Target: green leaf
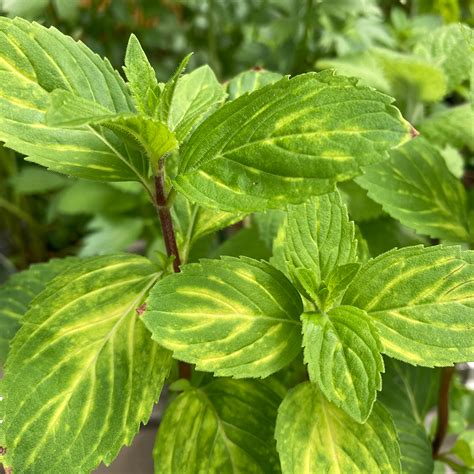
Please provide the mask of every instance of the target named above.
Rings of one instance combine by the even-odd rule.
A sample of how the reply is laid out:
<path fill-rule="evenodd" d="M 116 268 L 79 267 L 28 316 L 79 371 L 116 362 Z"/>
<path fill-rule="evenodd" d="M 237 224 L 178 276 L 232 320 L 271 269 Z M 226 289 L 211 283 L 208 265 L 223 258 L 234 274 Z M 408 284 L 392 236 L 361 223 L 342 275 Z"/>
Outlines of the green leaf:
<path fill-rule="evenodd" d="M 143 219 L 138 217 L 118 216 L 97 216 L 89 222 L 87 226 L 88 234 L 84 237 L 81 248 L 78 255 L 82 257 L 90 256 L 108 254 L 124 251 L 139 238 L 142 232 L 144 225 Z"/>
<path fill-rule="evenodd" d="M 13 275 L 4 283 L 0 287 L 0 367 L 4 365 L 9 348 L 9 343 L 17 331 L 20 326 L 22 317 L 26 312 L 32 300 L 45 288 L 49 281 L 76 262 L 75 258 L 67 258 L 65 259 L 54 259 L 46 263 L 33 265 L 28 269 Z"/>
<path fill-rule="evenodd" d="M 0 6 L 9 16 L 14 17 L 18 16 L 29 19 L 35 19 L 43 13 L 47 8 L 49 0 L 3 0 L 3 6 L 0 2 Z"/>
<path fill-rule="evenodd" d="M 375 55 L 368 52 L 353 54 L 336 58 L 324 58 L 316 62 L 316 66 L 321 69 L 326 69 L 331 68 L 336 70 L 338 74 L 360 78 L 360 84 L 372 87 L 382 92 L 390 93 L 390 83 L 384 75 L 382 67 Z"/>
<path fill-rule="evenodd" d="M 275 83 L 283 77 L 281 74 L 259 69 L 260 70 L 251 70 L 242 72 L 230 80 L 227 84 L 227 92 L 229 96 L 229 100 L 233 100 L 247 93 L 250 93 L 267 85 Z"/>
<path fill-rule="evenodd" d="M 181 194 L 177 194 L 171 211 L 174 218 L 175 229 L 180 247 L 183 260 L 186 261 L 189 251 L 196 242 L 203 237 L 233 224 L 243 218 L 241 214 L 222 211 L 206 208 L 192 203 Z"/>
<path fill-rule="evenodd" d="M 426 137 L 431 142 L 439 145 L 443 147 L 449 144 L 460 149 L 466 146 L 472 151 L 474 151 L 474 131 L 471 125 L 474 121 L 474 110 L 470 104 L 463 104 L 465 105 L 456 106 L 434 114 L 420 124 L 419 129 L 422 135 Z"/>
<path fill-rule="evenodd" d="M 134 195 L 130 196 L 118 189 L 110 185 L 113 183 L 103 183 L 83 180 L 79 180 L 59 192 L 51 203 L 51 207 L 54 212 L 67 215 L 74 215 L 83 214 L 92 215 L 104 213 L 110 215 L 124 212 L 138 206 L 140 202 Z"/>
<path fill-rule="evenodd" d="M 360 186 L 354 181 L 348 181 L 337 185 L 342 198 L 347 207 L 350 218 L 359 223 L 375 219 L 383 215 L 383 210 L 381 206 L 367 196 L 367 191 Z"/>
<path fill-rule="evenodd" d="M 155 71 L 149 62 L 137 37 L 133 34 L 129 37 L 125 58 L 125 64 L 124 71 L 128 81 L 128 86 L 131 92 L 135 106 L 140 113 L 151 116 L 155 113 L 161 91 L 158 84 Z"/>
<path fill-rule="evenodd" d="M 124 444 L 130 444 L 141 423 L 146 423 L 170 368 L 170 354 L 152 341 L 147 330 L 138 317 L 136 310 L 160 275 L 147 260 L 139 256 L 121 254 L 86 259 L 72 267 L 52 281 L 36 299 L 23 320 L 22 326 L 14 338 L 7 362 L 2 388 L 6 394 L 4 427 L 7 450 L 6 463 L 17 472 L 90 472 L 102 461 L 108 466 Z"/>
<path fill-rule="evenodd" d="M 393 219 L 388 216 L 365 222 L 360 223 L 359 226 L 363 236 L 366 240 L 370 251 L 370 255 L 374 257 L 392 249 L 420 244 L 428 245 L 430 241 L 426 238 L 418 235 L 412 230 Z"/>
<path fill-rule="evenodd" d="M 203 260 L 198 264 L 190 264 L 183 267 L 181 273 L 166 277 L 154 287 L 147 302 L 148 306 L 144 316 L 145 323 L 152 333 L 154 339 L 174 353 L 174 358 L 196 364 L 197 370 L 212 371 L 218 376 L 251 377 L 265 377 L 285 366 L 301 351 L 301 326 L 299 318 L 303 308 L 300 296 L 283 274 L 268 264 L 244 257 L 240 258 L 225 257 L 220 260 Z"/>
<path fill-rule="evenodd" d="M 354 224 L 349 221 L 346 208 L 338 191 L 309 199 L 305 204 L 288 206 L 287 220 L 283 237 L 285 258 L 288 263 L 289 271 L 300 267 L 312 271 L 315 275 L 318 283 L 325 280 L 336 266 L 354 262 L 357 258 L 357 242 L 354 237 Z"/>
<path fill-rule="evenodd" d="M 178 144 L 174 134 L 170 131 L 166 125 L 156 120 L 139 116 L 118 116 L 115 118 L 102 122 L 102 125 L 112 130 L 118 135 L 126 139 L 130 139 L 143 150 L 153 166 L 157 166 L 160 158 L 164 156 L 176 148 Z"/>
<path fill-rule="evenodd" d="M 227 103 L 202 123 L 183 148 L 176 185 L 189 199 L 204 205 L 232 211 L 251 211 L 282 207 L 289 203 L 299 203 L 314 195 L 323 194 L 333 190 L 336 182 L 349 179 L 359 174 L 360 167 L 385 160 L 387 150 L 408 140 L 410 127 L 403 119 L 397 109 L 391 105 L 392 99 L 371 89 L 357 85 L 355 80 L 325 72 L 304 74 L 290 79 L 286 78 Z"/>
<path fill-rule="evenodd" d="M 452 451 L 465 465 L 467 467 L 474 470 L 474 430 L 468 430 L 461 434 L 457 439 Z"/>
<path fill-rule="evenodd" d="M 238 381 L 227 379 L 219 379 L 201 388 L 189 390 L 181 394 L 167 409 L 161 423 L 153 453 L 156 473 L 168 474 L 193 474 L 199 472 L 210 474 L 265 473 L 279 472 L 279 463 L 273 436 L 277 409 L 282 399 L 264 382 L 245 380 Z"/>
<path fill-rule="evenodd" d="M 420 56 L 392 51 L 387 49 L 377 48 L 373 52 L 381 65 L 385 76 L 389 82 L 393 94 L 398 97 L 406 97 L 414 93 L 421 101 L 428 102 L 436 102 L 442 99 L 446 93 L 446 79 L 443 70 L 433 62 Z"/>
<path fill-rule="evenodd" d="M 365 264 L 361 269 L 345 293 L 342 303 L 360 308 L 366 311 L 376 324 L 386 354 L 390 356 L 410 363 L 429 367 L 436 366 L 448 366 L 454 363 L 474 360 L 474 329 L 472 322 L 474 303 L 474 251 L 463 251 L 458 247 L 449 247 L 437 246 L 426 248 L 422 246 L 414 246 L 390 251 L 381 255 Z"/>
<path fill-rule="evenodd" d="M 457 178 L 460 179 L 464 176 L 464 170 L 465 166 L 464 159 L 460 151 L 450 145 L 446 145 L 444 149 L 440 150 L 440 153 L 445 161 L 446 165 L 451 173 Z"/>
<path fill-rule="evenodd" d="M 261 239 L 258 230 L 255 226 L 250 227 L 245 227 L 239 230 L 228 238 L 224 242 L 211 252 L 210 257 L 215 258 L 221 256 L 232 256 L 236 257 L 245 256 L 257 259 L 268 260 L 271 256 L 271 252 Z"/>
<path fill-rule="evenodd" d="M 64 89 L 87 100 L 92 101 L 116 114 L 133 112 L 133 107 L 124 82 L 106 60 L 102 60 L 83 44 L 77 42 L 53 28 L 47 29 L 37 23 L 30 23 L 18 18 L 12 20 L 0 16 L 0 141 L 4 141 L 7 146 L 24 155 L 30 160 L 55 171 L 87 179 L 125 181 L 140 181 L 146 184 L 149 166 L 142 154 L 129 149 L 114 133 L 103 129 L 95 130 L 85 127 L 69 130 L 47 126 L 44 122 L 46 112 L 50 104 L 49 93 L 56 89 Z"/>
<path fill-rule="evenodd" d="M 432 474 L 434 466 L 432 451 L 431 441 L 422 425 L 418 424 L 414 419 L 399 411 L 391 411 L 392 416 L 396 427 L 399 440 L 401 455 L 402 470 L 404 474 Z"/>
<path fill-rule="evenodd" d="M 56 10 L 59 19 L 71 22 L 77 21 L 80 13 L 80 9 L 82 5 L 80 0 L 53 0 L 54 7 Z"/>
<path fill-rule="evenodd" d="M 386 372 L 383 378 L 383 389 L 378 399 L 388 408 L 393 417 L 399 437 L 403 472 L 409 474 L 431 474 L 433 470 L 432 446 L 424 426 L 426 414 L 436 403 L 438 391 L 439 371 L 420 367 L 415 367 L 390 359 L 386 359 Z"/>
<path fill-rule="evenodd" d="M 280 228 L 285 220 L 286 214 L 283 210 L 268 210 L 265 212 L 257 213 L 253 214 L 252 218 L 258 228 L 261 240 L 263 240 L 269 249 L 272 250 L 274 241 L 278 233 Z"/>
<path fill-rule="evenodd" d="M 164 86 L 159 99 L 159 103 L 157 108 L 155 112 L 155 118 L 164 123 L 168 124 L 170 119 L 172 104 L 175 94 L 179 80 L 187 65 L 193 53 L 190 53 L 183 59 L 175 72 L 168 82 Z"/>
<path fill-rule="evenodd" d="M 51 95 L 51 106 L 48 110 L 46 117 L 47 125 L 66 128 L 73 128 L 84 125 L 95 126 L 102 126 L 111 130 L 125 140 L 130 140 L 141 148 L 155 167 L 160 158 L 177 147 L 177 141 L 174 135 L 164 123 L 149 117 L 129 114 L 115 114 L 104 107 L 100 107 L 95 103 L 62 90 L 56 90 Z"/>
<path fill-rule="evenodd" d="M 365 312 L 357 308 L 346 306 L 340 306 L 330 310 L 327 314 L 315 313 L 305 313 L 303 317 L 303 341 L 305 361 L 308 365 L 308 371 L 311 382 L 317 384 L 325 396 L 357 422 L 362 423 L 366 421 L 370 414 L 377 395 L 377 391 L 381 389 L 381 373 L 384 369 L 384 364 L 380 352 L 382 347 L 376 330 Z"/>
<path fill-rule="evenodd" d="M 379 396 L 380 399 L 391 412 L 403 413 L 416 421 L 420 426 L 424 427 L 425 419 L 429 412 L 437 403 L 439 384 L 439 377 L 440 373 L 439 369 L 434 369 L 422 367 L 417 367 L 392 359 L 386 358 L 385 364 L 386 368 L 383 378 L 383 390 Z M 398 420 L 394 415 L 395 422 Z"/>
<path fill-rule="evenodd" d="M 210 67 L 205 65 L 181 77 L 178 82 L 172 99 L 168 122 L 170 129 L 174 131 L 179 141 L 183 141 L 193 128 L 197 126 L 203 119 L 214 111 L 224 102 L 226 95 L 224 88 L 218 81 L 214 73 Z"/>
<path fill-rule="evenodd" d="M 361 263 L 348 263 L 350 264 L 341 265 L 334 268 L 327 278 L 326 285 L 328 291 L 328 295 L 325 301 L 325 308 L 329 308 L 336 303 L 339 304 L 345 291 L 361 267 Z"/>
<path fill-rule="evenodd" d="M 472 67 L 472 41 L 473 31 L 466 25 L 458 24 L 445 25 L 430 32 L 430 34 L 424 36 L 414 49 L 415 53 L 426 58 L 441 67 L 446 77 L 447 87 L 448 92 L 452 91 L 464 81 L 468 79 L 470 71 Z"/>
<path fill-rule="evenodd" d="M 46 125 L 53 127 L 74 128 L 86 125 L 103 122 L 117 117 L 116 113 L 97 103 L 77 95 L 66 90 L 56 89 L 50 93 L 50 106 L 46 112 L 45 121 Z"/>
<path fill-rule="evenodd" d="M 395 428 L 389 413 L 379 403 L 375 404 L 370 416 L 365 424 L 359 424 L 340 409 L 326 400 L 315 386 L 307 382 L 299 385 L 288 393 L 278 411 L 276 430 L 277 447 L 280 457 L 283 474 L 310 474 L 322 472 L 336 472 L 341 473 L 366 472 L 401 473 L 400 462 L 400 455 Z"/>
<path fill-rule="evenodd" d="M 467 214 L 466 194 L 461 182 L 450 173 L 445 161 L 436 148 L 432 147 L 428 142 L 419 138 L 391 152 L 391 156 L 387 161 L 365 168 L 363 176 L 357 178 L 357 183 L 368 190 L 368 196 L 383 206 L 384 210 L 403 224 L 422 234 L 455 242 L 464 242 L 469 241 L 469 234 Z"/>
<path fill-rule="evenodd" d="M 46 193 L 60 189 L 67 185 L 70 181 L 65 177 L 35 166 L 27 166 L 22 168 L 18 174 L 13 176 L 9 179 L 9 183 L 14 187 L 15 192 L 26 195 Z"/>

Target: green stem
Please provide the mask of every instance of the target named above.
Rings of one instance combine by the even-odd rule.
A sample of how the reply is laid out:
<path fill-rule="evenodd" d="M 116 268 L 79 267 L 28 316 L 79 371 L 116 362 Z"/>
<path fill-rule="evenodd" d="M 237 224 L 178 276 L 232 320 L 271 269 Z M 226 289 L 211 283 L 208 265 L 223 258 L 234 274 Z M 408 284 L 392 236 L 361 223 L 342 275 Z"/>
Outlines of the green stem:
<path fill-rule="evenodd" d="M 192 213 L 185 240 L 182 251 L 182 257 L 184 264 L 188 260 L 191 247 L 191 241 L 195 226 L 199 207 L 200 206 L 196 205 L 195 206 Z"/>
<path fill-rule="evenodd" d="M 465 466 L 456 462 L 448 457 L 446 454 L 442 454 L 444 455 L 438 455 L 437 460 L 441 461 L 446 464 L 450 467 L 456 472 L 465 472 L 461 470 L 464 468 L 465 470 Z"/>

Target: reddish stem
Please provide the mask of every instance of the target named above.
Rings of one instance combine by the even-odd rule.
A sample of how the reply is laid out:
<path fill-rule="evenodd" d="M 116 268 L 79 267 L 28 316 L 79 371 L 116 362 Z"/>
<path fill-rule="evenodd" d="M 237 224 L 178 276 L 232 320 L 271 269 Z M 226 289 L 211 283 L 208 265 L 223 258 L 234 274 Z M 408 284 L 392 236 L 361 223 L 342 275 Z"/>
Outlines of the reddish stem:
<path fill-rule="evenodd" d="M 160 220 L 165 245 L 168 256 L 174 256 L 173 267 L 175 273 L 180 272 L 180 258 L 175 236 L 171 214 L 165 191 L 164 181 L 163 158 L 159 162 L 159 167 L 157 176 L 155 176 L 155 203 Z"/>
<path fill-rule="evenodd" d="M 437 428 L 435 436 L 432 445 L 432 450 L 433 458 L 437 458 L 447 432 L 449 417 L 449 394 L 451 381 L 455 370 L 454 366 L 442 368 L 437 411 L 438 415 Z"/>
<path fill-rule="evenodd" d="M 160 158 L 158 169 L 158 173 L 155 177 L 155 204 L 159 217 L 162 229 L 163 237 L 168 257 L 174 256 L 173 265 L 173 269 L 175 273 L 180 272 L 180 267 L 181 263 L 172 220 L 168 198 L 166 195 L 164 180 L 164 160 Z M 180 378 L 190 379 L 191 375 L 191 366 L 188 364 L 183 362 L 179 362 L 179 372 Z"/>

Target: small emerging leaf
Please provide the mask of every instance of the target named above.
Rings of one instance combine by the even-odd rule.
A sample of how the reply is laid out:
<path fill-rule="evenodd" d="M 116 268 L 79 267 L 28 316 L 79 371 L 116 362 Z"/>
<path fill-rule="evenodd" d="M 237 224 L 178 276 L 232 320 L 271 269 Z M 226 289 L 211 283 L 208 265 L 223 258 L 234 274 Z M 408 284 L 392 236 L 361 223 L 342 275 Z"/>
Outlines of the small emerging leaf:
<path fill-rule="evenodd" d="M 384 368 L 383 360 L 380 352 L 382 347 L 376 330 L 365 312 L 357 308 L 346 306 L 340 306 L 333 309 L 326 314 L 310 313 L 305 313 L 303 317 L 303 340 L 305 361 L 308 365 L 308 369 L 310 380 L 318 385 L 324 395 L 337 406 L 344 410 L 351 418 L 360 423 L 365 422 L 370 414 L 377 395 L 377 391 L 381 389 L 381 373 Z"/>
<path fill-rule="evenodd" d="M 190 53 L 183 59 L 175 72 L 168 82 L 164 86 L 160 96 L 159 102 L 155 114 L 155 118 L 160 121 L 167 124 L 169 123 L 170 116 L 172 105 L 172 103 L 179 80 L 187 65 L 193 53 Z"/>
<path fill-rule="evenodd" d="M 174 131 L 179 141 L 183 141 L 188 135 L 202 120 L 213 112 L 222 104 L 225 99 L 226 95 L 224 88 L 218 81 L 212 69 L 208 66 L 203 66 L 181 77 L 176 85 L 170 108 L 168 122 L 170 129 Z"/>
<path fill-rule="evenodd" d="M 115 114 L 93 102 L 74 95 L 66 91 L 56 90 L 51 94 L 52 103 L 46 117 L 47 123 L 52 126 L 57 126 L 65 128 L 76 128 L 84 125 L 101 126 L 112 130 L 119 136 L 140 146 L 150 160 L 153 166 L 157 165 L 159 159 L 167 153 L 177 147 L 177 141 L 174 135 L 164 123 L 150 117 L 128 114 Z"/>
<path fill-rule="evenodd" d="M 129 39 L 125 57 L 125 65 L 124 69 L 135 105 L 140 113 L 150 116 L 153 115 L 157 107 L 160 91 L 155 71 L 149 62 L 136 36 L 132 34 Z"/>

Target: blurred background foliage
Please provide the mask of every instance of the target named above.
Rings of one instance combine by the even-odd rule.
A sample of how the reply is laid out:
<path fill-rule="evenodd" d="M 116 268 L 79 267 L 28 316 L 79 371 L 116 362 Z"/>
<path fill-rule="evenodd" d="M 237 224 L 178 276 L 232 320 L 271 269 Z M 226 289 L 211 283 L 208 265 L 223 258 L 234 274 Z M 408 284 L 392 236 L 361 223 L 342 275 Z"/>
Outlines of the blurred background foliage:
<path fill-rule="evenodd" d="M 222 83 L 248 69 L 263 68 L 284 74 L 294 74 L 331 67 L 343 74 L 359 77 L 362 82 L 394 96 L 404 115 L 440 150 L 453 174 L 471 184 L 474 147 L 472 111 L 469 105 L 472 46 L 471 29 L 459 29 L 457 23 L 474 26 L 474 2 L 469 0 L 130 0 L 0 0 L 0 14 L 18 16 L 53 26 L 83 42 L 101 55 L 108 57 L 116 68 L 121 70 L 126 43 L 132 31 L 139 37 L 161 81 L 168 79 L 181 59 L 190 51 L 194 51 L 188 71 L 204 64 L 210 64 Z M 72 254 L 89 255 L 126 250 L 149 254 L 164 248 L 154 212 L 137 183 L 103 183 L 74 180 L 28 163 L 0 145 L 0 282 L 8 275 L 33 263 Z M 341 187 L 370 255 L 375 255 L 391 247 L 429 241 L 426 236 L 417 235 L 391 218 L 353 182 Z M 232 230 L 232 238 L 223 244 L 223 234 L 210 237 L 195 246 L 195 255 L 244 254 L 268 259 L 272 247 L 268 234 L 275 216 L 246 218 L 243 229 Z"/>

